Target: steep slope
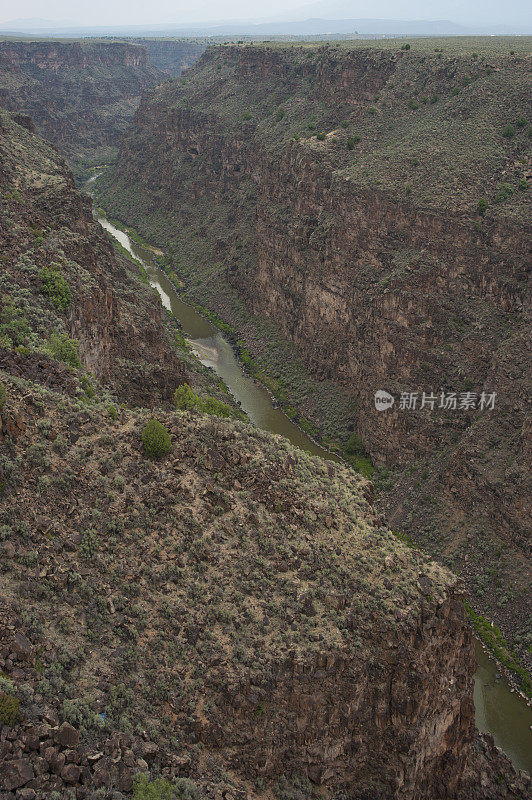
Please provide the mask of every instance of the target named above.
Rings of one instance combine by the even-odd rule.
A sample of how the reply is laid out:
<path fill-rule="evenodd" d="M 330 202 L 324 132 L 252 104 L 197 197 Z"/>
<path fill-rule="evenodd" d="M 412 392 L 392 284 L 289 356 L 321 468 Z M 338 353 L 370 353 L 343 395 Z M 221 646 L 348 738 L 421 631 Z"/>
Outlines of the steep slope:
<path fill-rule="evenodd" d="M 73 166 L 102 163 L 110 160 L 115 153 L 119 137 L 125 132 L 137 106 L 142 90 L 159 82 L 164 76 L 157 68 L 151 65 L 145 48 L 135 44 L 119 42 L 65 42 L 45 41 L 0 41 L 0 105 L 11 111 L 25 113 L 32 117 L 39 133 L 57 145 Z"/>
<path fill-rule="evenodd" d="M 472 698 L 474 661 L 464 608 L 453 576 L 400 543 L 380 523 L 366 497 L 369 485 L 347 468 L 309 457 L 286 442 L 245 425 L 182 412 L 157 414 L 171 435 L 172 451 L 164 461 L 150 462 L 142 453 L 140 433 L 150 414 L 123 409 L 115 423 L 95 407 L 84 409 L 46 389 L 1 373 L 6 399 L 2 409 L 4 492 L 0 531 L 2 542 L 0 688 L 16 707 L 24 727 L 15 726 L 0 743 L 0 775 L 6 789 L 33 789 L 37 800 L 74 786 L 83 798 L 98 788 L 128 793 L 138 770 L 178 780 L 176 797 L 317 798 L 320 786 L 337 797 L 423 800 L 525 797 L 526 787 L 492 745 L 475 731 Z"/>
<path fill-rule="evenodd" d="M 158 296 L 139 273 L 137 265 L 115 252 L 106 234 L 92 217 L 92 200 L 75 189 L 73 178 L 56 149 L 13 121 L 6 112 L 0 112 L 0 186 L 1 194 L 0 243 L 1 249 L 0 280 L 0 364 L 17 375 L 49 383 L 56 381 L 71 393 L 77 392 L 86 399 L 96 392 L 96 386 L 105 387 L 121 401 L 147 405 L 168 402 L 177 385 L 187 382 L 218 391 L 217 383 L 186 349 L 178 329 L 162 308 Z"/>
<path fill-rule="evenodd" d="M 354 428 L 378 470 L 379 503 L 391 522 L 468 577 L 468 587 L 478 608 L 498 621 L 524 654 L 531 641 L 527 602 L 530 500 L 526 447 L 529 350 L 529 165 L 529 39 L 416 42 L 412 47 L 389 41 L 369 49 L 351 45 L 234 46 L 211 49 L 178 81 L 168 83 L 145 97 L 115 167 L 103 180 L 102 199 L 107 208 L 168 249 L 191 297 L 212 306 L 242 334 L 258 364 L 274 376 L 270 383 L 333 438 L 344 442 Z M 309 379 L 274 355 L 286 351 L 286 340 L 305 365 Z M 378 413 L 373 394 L 382 388 L 395 396 L 393 409 Z M 496 392 L 495 409 L 479 408 L 480 398 Z M 401 394 L 417 394 L 416 409 L 403 408 Z M 457 408 L 439 406 L 454 391 Z M 433 401 L 421 408 L 424 391 Z"/>

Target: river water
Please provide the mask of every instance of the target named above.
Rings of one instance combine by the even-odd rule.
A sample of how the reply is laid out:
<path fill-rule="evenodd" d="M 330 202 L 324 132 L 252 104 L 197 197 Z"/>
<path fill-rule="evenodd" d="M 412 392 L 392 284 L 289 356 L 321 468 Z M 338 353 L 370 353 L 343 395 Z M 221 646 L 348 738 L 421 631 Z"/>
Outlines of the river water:
<path fill-rule="evenodd" d="M 100 223 L 146 270 L 151 286 L 157 290 L 165 307 L 181 322 L 183 334 L 202 363 L 212 368 L 222 378 L 255 426 L 284 436 L 299 448 L 326 459 L 339 459 L 315 443 L 279 409 L 274 407 L 269 393 L 243 371 L 230 345 L 218 329 L 179 297 L 165 273 L 156 265 L 153 251 L 132 241 L 128 235 L 114 226 L 106 218 L 98 217 Z M 497 745 L 503 749 L 518 769 L 524 769 L 532 773 L 532 709 L 517 693 L 513 693 L 506 679 L 500 675 L 496 664 L 484 651 L 480 642 L 476 640 L 475 649 L 479 666 L 475 678 L 474 700 L 477 726 L 481 730 L 492 734 Z"/>

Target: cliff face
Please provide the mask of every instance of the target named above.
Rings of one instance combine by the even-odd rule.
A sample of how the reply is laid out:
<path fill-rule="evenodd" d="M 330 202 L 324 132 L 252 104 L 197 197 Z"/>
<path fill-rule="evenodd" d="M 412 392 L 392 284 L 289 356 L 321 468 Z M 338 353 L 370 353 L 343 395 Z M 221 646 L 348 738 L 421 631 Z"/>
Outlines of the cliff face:
<path fill-rule="evenodd" d="M 218 291 L 226 318 L 242 325 L 241 299 L 254 319 L 266 316 L 293 345 L 312 375 L 351 394 L 354 410 L 349 420 L 381 471 L 379 502 L 392 524 L 413 535 L 468 577 L 476 602 L 510 631 L 526 638 L 526 612 L 518 586 L 525 587 L 530 488 L 527 483 L 526 410 L 530 356 L 526 325 L 530 307 L 526 112 L 528 65 L 523 48 L 507 55 L 488 49 L 475 54 L 431 52 L 428 44 L 417 44 L 420 52 L 332 47 L 229 47 L 209 50 L 183 82 L 161 87 L 143 102 L 113 172 L 104 180 L 103 201 L 113 210 L 173 249 L 177 271 L 191 284 L 193 296 L 215 302 Z M 293 384 L 301 406 L 318 422 L 326 423 L 328 409 Z M 377 413 L 373 395 L 381 388 L 395 396 L 393 408 Z M 400 394 L 417 393 L 416 409 L 401 408 Z M 496 393 L 494 410 L 479 409 L 480 396 Z M 456 392 L 456 408 L 440 408 L 442 399 Z M 467 391 L 475 394 L 473 408 L 459 408 Z M 434 399 L 421 409 L 423 392 Z M 479 198 L 486 199 L 486 208 L 478 211 Z M 265 348 L 256 334 L 257 353 Z M 422 521 L 422 531 L 415 530 L 414 519 Z"/>
<path fill-rule="evenodd" d="M 136 773 L 144 774 L 137 794 L 251 800 L 266 796 L 315 800 L 325 792 L 344 800 L 504 800 L 524 797 L 531 786 L 474 726 L 472 697 L 474 660 L 461 589 L 454 575 L 397 539 L 371 504 L 372 485 L 347 467 L 314 458 L 243 422 L 167 409 L 169 388 L 192 378 L 200 388 L 209 386 L 207 375 L 175 340 L 176 330 L 131 263 L 115 254 L 54 148 L 0 113 L 0 240 L 2 247 L 0 285 L 0 792 L 34 800 L 101 797 L 109 800 L 131 793 Z M 142 442 L 145 425 L 155 414 L 166 430 L 170 447 L 165 457 L 148 460 Z"/>
<path fill-rule="evenodd" d="M 114 154 L 118 139 L 124 133 L 135 110 L 142 90 L 157 83 L 161 78 L 161 72 L 150 64 L 147 51 L 139 45 L 116 42 L 103 43 L 57 42 L 18 42 L 2 41 L 0 45 L 0 105 L 11 111 L 26 113 L 32 117 L 40 134 L 58 146 L 75 166 L 80 162 L 97 164 L 107 160 Z"/>
<path fill-rule="evenodd" d="M 149 55 L 150 63 L 163 72 L 173 76 L 177 76 L 194 64 L 206 49 L 206 44 L 201 41 L 183 40 L 141 38 L 136 41 L 145 48 Z"/>
<path fill-rule="evenodd" d="M 474 660 L 461 594 L 452 575 L 401 543 L 381 525 L 366 497 L 369 485 L 344 467 L 323 462 L 249 426 L 190 414 L 157 412 L 171 436 L 172 453 L 154 464 L 141 453 L 140 436 L 147 414 L 124 408 L 114 423 L 95 406 L 80 409 L 67 398 L 1 374 L 7 398 L 1 413 L 3 441 L 11 456 L 3 465 L 2 548 L 0 662 L 4 675 L 0 690 L 20 701 L 19 721 L 0 742 L 0 788 L 33 788 L 37 800 L 74 785 L 84 797 L 97 788 L 129 792 L 136 771 L 158 773 L 199 799 L 228 793 L 242 800 L 263 796 L 263 786 L 276 797 L 317 798 L 317 787 L 349 800 L 421 800 L 523 797 L 527 789 L 489 741 L 474 731 L 472 696 Z M 17 472 L 10 469 L 11 459 L 24 466 Z"/>
<path fill-rule="evenodd" d="M 134 263 L 116 254 L 106 234 L 93 218 L 91 199 L 76 190 L 71 173 L 53 148 L 26 129 L 19 126 L 4 112 L 0 112 L 0 135 L 2 207 L 0 234 L 2 253 L 0 316 L 0 363 L 18 375 L 36 378 L 41 370 L 41 383 L 62 382 L 61 367 L 52 361 L 54 334 L 65 335 L 75 341 L 82 368 L 129 402 L 149 405 L 169 400 L 177 385 L 184 382 L 204 381 L 202 368 L 193 364 L 190 356 L 176 344 L 174 329 L 163 311 L 157 295 L 143 282 Z M 76 391 L 77 380 L 71 380 L 72 392 Z"/>

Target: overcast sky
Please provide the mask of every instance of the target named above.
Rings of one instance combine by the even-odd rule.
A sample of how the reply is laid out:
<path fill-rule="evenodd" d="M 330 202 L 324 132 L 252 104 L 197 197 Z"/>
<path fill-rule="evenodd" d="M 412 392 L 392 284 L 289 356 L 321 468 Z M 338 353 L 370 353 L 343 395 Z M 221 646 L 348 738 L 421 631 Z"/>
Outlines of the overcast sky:
<path fill-rule="evenodd" d="M 314 16 L 323 18 L 445 19 L 464 24 L 482 21 L 489 24 L 512 22 L 526 23 L 530 21 L 531 0 L 419 0 L 316 0 L 270 0 L 266 3 L 255 0 L 191 0 L 116 0 L 88 0 L 76 3 L 71 0 L 0 0 L 0 23 L 15 19 L 36 18 L 50 20 L 55 23 L 101 25 L 188 23 L 196 21 L 218 21 L 237 19 L 307 18 Z"/>

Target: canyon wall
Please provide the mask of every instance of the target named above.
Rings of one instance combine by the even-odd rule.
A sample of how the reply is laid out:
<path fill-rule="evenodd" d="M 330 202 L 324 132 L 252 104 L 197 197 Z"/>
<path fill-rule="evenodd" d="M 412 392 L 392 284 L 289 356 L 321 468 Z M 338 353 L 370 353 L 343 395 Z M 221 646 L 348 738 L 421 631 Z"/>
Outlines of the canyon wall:
<path fill-rule="evenodd" d="M 1 41 L 0 46 L 0 106 L 14 112 L 24 113 L 32 117 L 39 133 L 56 145 L 74 166 L 108 161 L 115 154 L 118 139 L 126 130 L 136 108 L 142 91 L 160 81 L 163 73 L 151 65 L 145 48 L 132 43 L 114 42 Z"/>
<path fill-rule="evenodd" d="M 211 304 L 247 335 L 259 358 L 268 346 L 249 330 L 253 320 L 267 318 L 303 360 L 310 375 L 351 395 L 353 403 L 349 424 L 359 434 L 379 471 L 379 502 L 389 520 L 466 576 L 475 601 L 523 644 L 530 635 L 522 592 L 528 581 L 530 487 L 527 466 L 527 411 L 530 364 L 529 214 L 527 91 L 530 70 L 525 41 L 510 55 L 485 40 L 477 52 L 444 52 L 427 41 L 406 52 L 389 44 L 370 49 L 347 46 L 235 46 L 209 49 L 183 81 L 163 86 L 145 96 L 115 168 L 104 180 L 102 196 L 107 206 L 173 252 L 176 270 L 195 299 Z M 327 407 L 293 385 L 302 409 L 318 423 L 326 424 Z M 373 394 L 383 388 L 396 399 L 391 410 L 376 412 Z M 402 394 L 416 394 L 416 408 L 406 409 Z M 494 392 L 495 408 L 484 407 Z"/>
<path fill-rule="evenodd" d="M 207 378 L 207 373 L 176 340 L 177 329 L 164 312 L 158 297 L 138 272 L 138 265 L 115 251 L 107 235 L 93 217 L 91 198 L 76 190 L 72 175 L 55 149 L 32 132 L 20 126 L 5 112 L 0 111 L 0 185 L 2 189 L 2 215 L 0 221 L 2 256 L 0 315 L 0 364 L 22 377 L 27 375 L 44 383 L 64 383 L 75 391 L 76 379 L 68 374 L 64 362 L 54 364 L 48 344 L 54 334 L 66 335 L 75 340 L 81 366 L 98 381 L 132 404 L 151 405 L 170 401 L 175 388 L 182 383 L 217 383 Z M 89 393 L 91 378 L 87 377 Z"/>
<path fill-rule="evenodd" d="M 148 51 L 151 64 L 163 72 L 175 77 L 194 64 L 206 49 L 206 43 L 201 40 L 183 39 L 169 39 L 141 38 L 135 41 Z"/>
<path fill-rule="evenodd" d="M 136 794 L 255 800 L 265 795 L 312 800 L 326 792 L 341 800 L 515 800 L 526 797 L 531 785 L 474 725 L 473 694 L 474 656 L 461 585 L 455 576 L 389 531 L 372 502 L 372 484 L 346 466 L 317 459 L 243 421 L 169 409 L 169 394 L 176 384 L 189 381 L 202 391 L 218 385 L 190 354 L 137 265 L 115 250 L 92 216 L 89 199 L 75 190 L 73 178 L 54 148 L 2 110 L 0 114 L 0 557 L 0 793 L 29 799 L 130 795 L 141 774 Z M 168 449 L 157 459 L 148 458 L 143 432 L 154 414 L 167 433 Z"/>

